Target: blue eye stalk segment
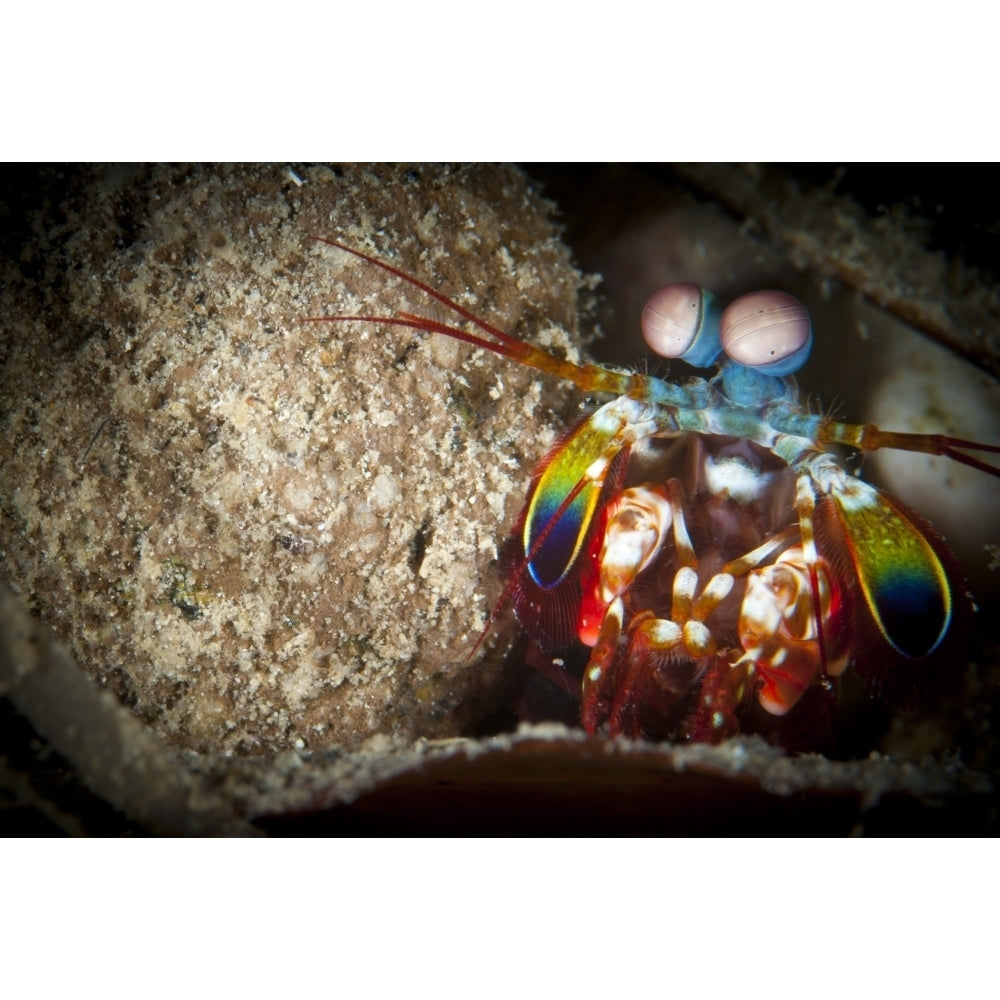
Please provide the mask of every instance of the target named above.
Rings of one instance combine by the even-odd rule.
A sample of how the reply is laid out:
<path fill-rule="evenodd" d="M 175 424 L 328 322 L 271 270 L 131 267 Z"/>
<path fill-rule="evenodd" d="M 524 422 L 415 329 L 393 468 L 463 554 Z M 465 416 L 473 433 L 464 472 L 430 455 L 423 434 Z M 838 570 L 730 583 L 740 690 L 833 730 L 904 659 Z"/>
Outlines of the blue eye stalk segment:
<path fill-rule="evenodd" d="M 486 630 L 507 601 L 532 641 L 549 652 L 580 642 L 593 648 L 583 674 L 581 719 L 587 731 L 644 733 L 654 690 L 695 704 L 674 727 L 675 735 L 713 741 L 735 732 L 752 696 L 770 715 L 785 715 L 813 685 L 827 685 L 850 665 L 889 706 L 907 706 L 934 694 L 972 611 L 955 558 L 929 525 L 898 500 L 849 474 L 825 448 L 838 443 L 865 452 L 886 448 L 941 455 L 998 477 L 1000 469 L 971 453 L 1000 454 L 1000 447 L 937 434 L 891 432 L 808 412 L 792 375 L 806 362 L 814 336 L 806 309 L 786 292 L 752 292 L 723 307 L 711 292 L 691 283 L 672 284 L 652 294 L 642 316 L 642 333 L 653 350 L 715 372 L 679 383 L 611 367 L 572 364 L 492 326 L 426 283 L 380 259 L 331 239 L 313 237 L 415 286 L 466 322 L 464 327 L 413 314 L 309 316 L 307 322 L 356 322 L 403 327 L 464 342 L 611 399 L 567 431 L 539 464 L 516 528 L 519 557 Z M 687 438 L 698 444 L 697 476 L 706 482 L 691 510 L 691 492 L 676 476 L 629 486 L 632 455 L 652 442 Z M 792 484 L 784 524 L 764 523 L 758 511 L 776 505 L 778 475 L 763 468 L 776 465 Z M 714 540 L 693 543 L 688 521 L 714 517 Z"/>

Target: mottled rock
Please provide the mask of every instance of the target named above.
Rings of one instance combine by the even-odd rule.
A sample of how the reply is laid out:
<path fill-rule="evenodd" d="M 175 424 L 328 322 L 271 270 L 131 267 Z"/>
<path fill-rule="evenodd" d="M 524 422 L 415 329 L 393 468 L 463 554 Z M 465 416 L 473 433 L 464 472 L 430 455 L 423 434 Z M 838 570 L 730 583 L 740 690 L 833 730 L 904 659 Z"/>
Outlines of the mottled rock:
<path fill-rule="evenodd" d="M 321 234 L 390 260 L 505 330 L 575 357 L 578 291 L 584 286 L 541 198 L 514 168 L 163 168 L 86 172 L 70 180 L 63 199 L 28 212 L 0 291 L 4 329 L 0 399 L 0 570 L 31 608 L 63 638 L 89 673 L 167 740 L 197 750 L 246 753 L 355 744 L 377 732 L 404 739 L 458 735 L 471 729 L 496 697 L 500 660 L 517 626 L 503 615 L 473 659 L 468 658 L 503 587 L 497 549 L 523 501 L 528 477 L 577 400 L 552 381 L 454 341 L 374 324 L 311 324 L 305 317 L 335 314 L 391 315 L 407 309 L 452 322 L 443 307 L 377 268 L 309 238 Z"/>

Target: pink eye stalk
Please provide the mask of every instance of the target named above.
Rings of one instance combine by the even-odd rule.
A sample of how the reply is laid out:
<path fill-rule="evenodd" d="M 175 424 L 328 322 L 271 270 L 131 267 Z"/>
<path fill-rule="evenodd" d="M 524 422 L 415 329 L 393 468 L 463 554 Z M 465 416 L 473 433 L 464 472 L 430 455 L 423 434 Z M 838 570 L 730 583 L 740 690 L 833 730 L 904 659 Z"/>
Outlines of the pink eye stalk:
<path fill-rule="evenodd" d="M 735 300 L 723 311 L 720 323 L 720 337 L 723 349 L 731 360 L 774 376 L 789 375 L 800 369 L 808 358 L 812 343 L 812 330 L 808 312 L 798 300 L 785 292 L 770 290 L 750 293 Z"/>
<path fill-rule="evenodd" d="M 650 349 L 663 357 L 680 358 L 697 367 L 709 367 L 720 353 L 719 332 L 720 304 L 710 291 L 690 282 L 680 282 L 662 287 L 650 297 L 645 306 L 641 321 L 643 335 Z"/>

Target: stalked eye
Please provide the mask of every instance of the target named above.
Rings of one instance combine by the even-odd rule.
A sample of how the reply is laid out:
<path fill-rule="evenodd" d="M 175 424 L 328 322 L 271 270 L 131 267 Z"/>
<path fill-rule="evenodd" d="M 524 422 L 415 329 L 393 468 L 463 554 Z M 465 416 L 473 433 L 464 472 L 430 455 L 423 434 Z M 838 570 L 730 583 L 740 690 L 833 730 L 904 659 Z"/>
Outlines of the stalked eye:
<path fill-rule="evenodd" d="M 709 367 L 720 354 L 719 332 L 720 304 L 711 292 L 693 283 L 683 282 L 665 286 L 654 293 L 646 303 L 641 322 L 644 338 L 651 349 L 663 357 L 680 358 L 697 367 Z"/>
<path fill-rule="evenodd" d="M 800 302 L 785 292 L 769 290 L 751 293 L 738 298 L 725 309 L 720 320 L 720 337 L 723 349 L 733 361 L 771 375 L 784 376 L 797 371 L 808 358 L 812 343 L 812 330 L 808 312 Z"/>

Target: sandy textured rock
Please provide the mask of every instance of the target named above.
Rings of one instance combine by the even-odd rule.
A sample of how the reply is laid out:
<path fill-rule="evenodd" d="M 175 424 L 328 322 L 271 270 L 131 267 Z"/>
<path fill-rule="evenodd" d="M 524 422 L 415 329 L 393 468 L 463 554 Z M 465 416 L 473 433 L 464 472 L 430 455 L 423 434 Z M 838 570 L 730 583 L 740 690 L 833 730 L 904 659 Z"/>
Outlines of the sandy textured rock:
<path fill-rule="evenodd" d="M 302 322 L 311 315 L 419 311 L 447 321 L 443 308 L 380 270 L 308 238 L 319 233 L 386 257 L 504 329 L 572 354 L 581 280 L 548 217 L 549 207 L 516 169 L 264 168 L 96 171 L 72 178 L 63 200 L 24 215 L 24 239 L 4 273 L 0 568 L 28 605 L 68 642 L 80 663 L 152 728 L 183 747 L 241 753 L 355 743 L 376 732 L 403 738 L 455 735 L 467 730 L 495 698 L 500 656 L 515 630 L 509 615 L 494 626 L 483 654 L 467 659 L 503 587 L 497 550 L 523 499 L 528 475 L 576 400 L 516 366 L 454 342 L 395 328 Z"/>

